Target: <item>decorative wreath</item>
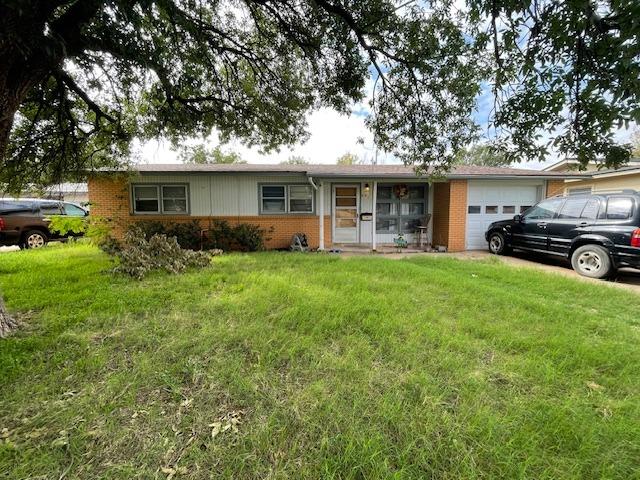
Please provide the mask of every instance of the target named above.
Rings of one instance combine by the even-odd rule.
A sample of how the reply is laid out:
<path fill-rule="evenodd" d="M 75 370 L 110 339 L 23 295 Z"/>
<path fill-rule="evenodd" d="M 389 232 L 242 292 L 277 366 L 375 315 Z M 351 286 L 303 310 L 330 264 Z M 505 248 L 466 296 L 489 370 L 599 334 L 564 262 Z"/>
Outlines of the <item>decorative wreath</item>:
<path fill-rule="evenodd" d="M 393 186 L 393 191 L 396 198 L 401 199 L 405 198 L 408 194 L 408 186 L 405 184 L 398 184 Z"/>

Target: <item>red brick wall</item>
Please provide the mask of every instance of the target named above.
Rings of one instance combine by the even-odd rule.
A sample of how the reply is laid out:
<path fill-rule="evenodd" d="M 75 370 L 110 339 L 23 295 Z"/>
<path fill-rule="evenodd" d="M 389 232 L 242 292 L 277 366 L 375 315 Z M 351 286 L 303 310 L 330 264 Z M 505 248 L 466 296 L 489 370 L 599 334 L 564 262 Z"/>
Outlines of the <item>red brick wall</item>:
<path fill-rule="evenodd" d="M 565 184 L 564 180 L 548 180 L 546 188 L 546 197 L 550 197 L 555 195 L 559 195 L 564 193 Z"/>
<path fill-rule="evenodd" d="M 299 232 L 306 233 L 311 248 L 317 248 L 319 244 L 319 218 L 314 215 L 224 216 L 208 217 L 210 216 L 136 215 L 131 214 L 129 189 L 126 177 L 115 177 L 100 176 L 90 178 L 88 183 L 89 195 L 92 216 L 104 218 L 110 223 L 113 232 L 116 237 L 121 236 L 127 227 L 135 222 L 150 220 L 172 223 L 197 220 L 204 229 L 208 228 L 213 220 L 225 220 L 234 225 L 241 223 L 248 223 L 258 225 L 267 230 L 274 229 L 265 235 L 269 238 L 266 243 L 267 248 L 285 248 L 289 246 L 293 235 Z M 331 243 L 331 218 L 328 214 L 324 217 L 324 227 L 325 247 L 329 247 Z"/>
<path fill-rule="evenodd" d="M 450 183 L 446 182 L 435 182 L 433 186 L 433 244 L 436 246 L 441 245 L 448 246 L 449 218 Z"/>
<path fill-rule="evenodd" d="M 466 226 L 467 204 L 467 180 L 450 180 L 450 187 L 449 210 L 449 221 L 448 250 L 452 252 L 464 251 L 466 248 Z"/>
<path fill-rule="evenodd" d="M 452 180 L 448 182 L 438 182 L 433 184 L 434 192 L 433 198 L 434 203 L 433 208 L 433 241 L 434 245 L 443 245 L 447 247 L 449 251 L 455 252 L 465 250 L 466 219 L 467 199 L 467 180 Z"/>

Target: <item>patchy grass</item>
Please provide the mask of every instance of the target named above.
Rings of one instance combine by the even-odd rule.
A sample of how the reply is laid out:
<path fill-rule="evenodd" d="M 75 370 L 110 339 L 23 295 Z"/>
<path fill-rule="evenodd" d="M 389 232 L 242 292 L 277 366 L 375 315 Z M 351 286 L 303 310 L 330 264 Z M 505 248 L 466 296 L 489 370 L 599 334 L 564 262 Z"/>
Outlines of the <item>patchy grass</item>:
<path fill-rule="evenodd" d="M 0 283 L 9 308 L 27 321 L 26 328 L 0 345 L 0 478 L 215 478 L 590 478 L 637 478 L 640 467 L 640 298 L 630 293 L 531 270 L 520 270 L 496 263 L 432 258 L 402 260 L 274 253 L 217 257 L 210 268 L 177 276 L 158 274 L 140 282 L 109 275 L 109 259 L 91 246 L 73 245 L 0 255 Z"/>

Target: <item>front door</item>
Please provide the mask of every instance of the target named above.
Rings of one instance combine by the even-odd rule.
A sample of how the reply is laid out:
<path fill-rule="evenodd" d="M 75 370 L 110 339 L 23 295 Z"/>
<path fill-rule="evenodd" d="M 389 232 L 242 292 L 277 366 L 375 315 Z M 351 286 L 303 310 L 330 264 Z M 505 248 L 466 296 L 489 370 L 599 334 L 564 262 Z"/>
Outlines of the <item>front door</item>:
<path fill-rule="evenodd" d="M 359 185 L 334 185 L 333 190 L 333 243 L 357 243 L 359 240 L 358 236 L 359 228 Z"/>

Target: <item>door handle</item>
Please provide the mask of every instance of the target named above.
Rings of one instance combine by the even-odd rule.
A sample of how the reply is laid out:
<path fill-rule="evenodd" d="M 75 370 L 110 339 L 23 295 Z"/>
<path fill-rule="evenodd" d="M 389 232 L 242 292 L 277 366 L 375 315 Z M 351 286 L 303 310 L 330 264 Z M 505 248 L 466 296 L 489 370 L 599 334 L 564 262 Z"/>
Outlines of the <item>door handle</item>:
<path fill-rule="evenodd" d="M 547 226 L 547 222 L 539 222 L 538 224 L 537 222 L 537 226 L 541 228 L 546 228 Z"/>
<path fill-rule="evenodd" d="M 584 227 L 589 225 L 589 222 L 585 221 L 582 221 L 578 223 L 579 228 L 580 227 Z"/>

